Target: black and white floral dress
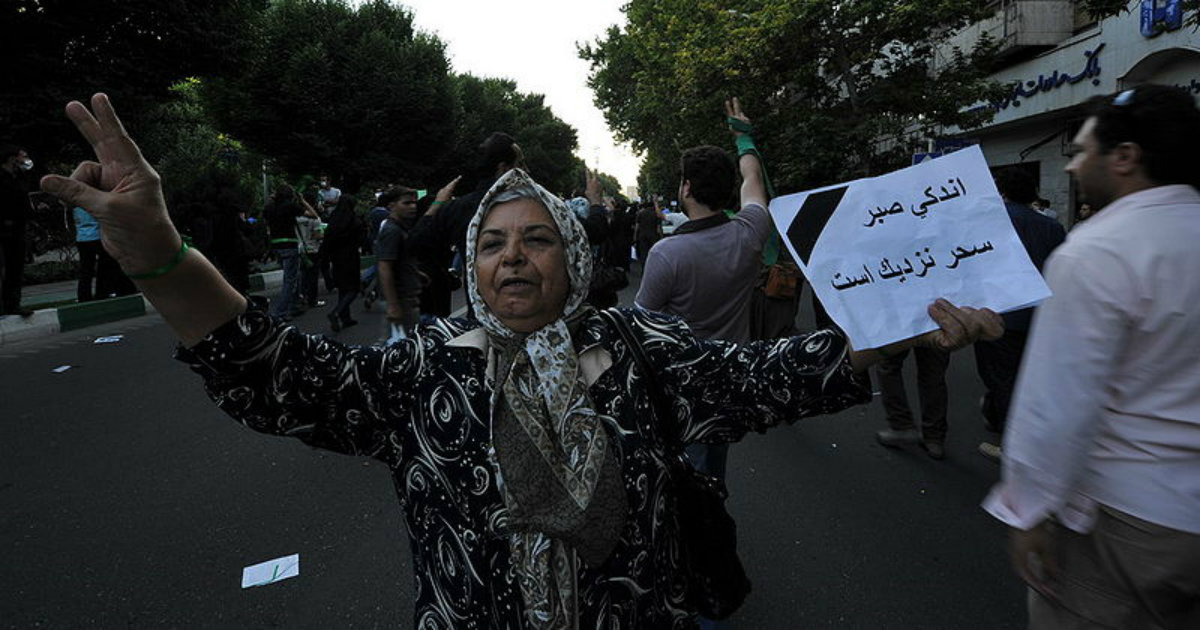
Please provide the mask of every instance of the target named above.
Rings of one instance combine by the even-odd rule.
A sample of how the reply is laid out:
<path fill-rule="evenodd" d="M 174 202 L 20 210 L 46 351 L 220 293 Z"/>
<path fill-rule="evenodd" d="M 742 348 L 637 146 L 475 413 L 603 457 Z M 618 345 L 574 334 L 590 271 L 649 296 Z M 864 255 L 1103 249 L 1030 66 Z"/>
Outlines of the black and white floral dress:
<path fill-rule="evenodd" d="M 257 303 L 243 315 L 221 327 L 196 346 L 176 355 L 204 378 L 206 391 L 222 410 L 254 431 L 296 438 L 318 448 L 375 458 L 390 466 L 410 537 L 416 580 L 414 629 L 524 627 L 522 593 L 512 566 L 505 529 L 507 513 L 493 457 L 490 403 L 495 371 L 486 336 L 474 321 L 444 320 L 422 327 L 418 335 L 389 347 L 350 347 L 273 322 Z M 675 412 L 672 418 L 658 418 L 657 435 L 684 443 L 737 441 L 749 430 L 759 431 L 804 417 L 835 412 L 871 399 L 866 379 L 852 372 L 843 335 L 829 329 L 794 338 L 743 345 L 696 339 L 680 319 L 636 310 L 619 310 L 641 341 Z M 644 382 L 617 331 L 595 313 L 576 329 L 573 339 L 589 394 L 617 453 L 629 511 L 618 545 L 601 566 L 579 565 L 579 629 L 690 628 L 697 622 L 684 601 L 686 575 L 677 570 L 676 524 L 669 478 L 647 439 L 654 416 Z"/>

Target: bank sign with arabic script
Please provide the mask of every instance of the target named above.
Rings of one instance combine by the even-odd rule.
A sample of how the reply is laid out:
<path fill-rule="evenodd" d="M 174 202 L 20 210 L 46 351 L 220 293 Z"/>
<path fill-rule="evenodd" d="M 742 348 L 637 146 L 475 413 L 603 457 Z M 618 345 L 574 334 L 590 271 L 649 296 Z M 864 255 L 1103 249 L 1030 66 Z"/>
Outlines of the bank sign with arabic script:
<path fill-rule="evenodd" d="M 1055 70 L 1049 74 L 1040 74 L 1036 79 L 1020 80 L 1013 83 L 1011 91 L 1002 99 L 972 109 L 977 110 L 991 108 L 998 112 L 1004 111 L 1010 107 L 1019 108 L 1023 100 L 1056 90 L 1066 85 L 1074 85 L 1090 79 L 1092 86 L 1100 86 L 1102 81 L 1098 78 L 1101 74 L 1100 53 L 1105 47 L 1105 43 L 1101 43 L 1093 49 L 1084 51 L 1083 67 L 1074 73 L 1063 70 Z"/>
<path fill-rule="evenodd" d="M 770 211 L 791 252 L 827 311 L 858 349 L 878 347 L 936 329 L 926 307 L 941 296 L 956 304 L 1004 312 L 1036 304 L 1051 294 L 1017 237 L 979 146 L 972 146 L 944 157 L 881 176 L 777 198 L 770 203 Z"/>

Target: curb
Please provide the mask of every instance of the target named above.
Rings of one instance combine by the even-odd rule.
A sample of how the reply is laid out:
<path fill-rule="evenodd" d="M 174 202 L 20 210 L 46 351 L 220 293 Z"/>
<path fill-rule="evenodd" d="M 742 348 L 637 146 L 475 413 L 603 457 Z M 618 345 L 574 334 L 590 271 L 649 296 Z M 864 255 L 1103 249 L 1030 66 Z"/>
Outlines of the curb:
<path fill-rule="evenodd" d="M 0 317 L 0 346 L 13 343 L 137 317 L 156 312 L 152 305 L 140 294 L 37 310 L 32 316 L 25 318 L 13 315 Z M 250 291 L 265 291 L 279 287 L 282 283 L 282 271 L 277 270 L 250 276 Z"/>
<path fill-rule="evenodd" d="M 153 306 L 140 294 L 37 310 L 28 319 L 17 316 L 0 316 L 0 346 L 7 344 L 137 317 L 156 312 Z M 250 275 L 250 292 L 264 292 L 278 288 L 282 283 L 282 269 Z M 361 256 L 360 268 L 365 269 L 375 264 L 375 256 Z"/>

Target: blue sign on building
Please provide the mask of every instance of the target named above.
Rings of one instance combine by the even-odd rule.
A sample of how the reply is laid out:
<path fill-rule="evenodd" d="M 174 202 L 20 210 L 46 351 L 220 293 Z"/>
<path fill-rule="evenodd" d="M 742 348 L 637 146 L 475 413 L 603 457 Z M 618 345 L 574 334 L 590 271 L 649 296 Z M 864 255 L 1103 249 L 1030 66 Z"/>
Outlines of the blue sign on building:
<path fill-rule="evenodd" d="M 1154 37 L 1166 31 L 1171 31 L 1181 28 L 1183 22 L 1182 17 L 1182 0 L 1142 0 L 1140 14 L 1140 33 L 1146 37 Z"/>
<path fill-rule="evenodd" d="M 934 147 L 935 151 L 943 155 L 947 154 L 978 144 L 978 140 L 966 138 L 942 138 L 934 140 Z"/>
<path fill-rule="evenodd" d="M 914 153 L 912 157 L 912 165 L 920 164 L 929 160 L 941 157 L 945 154 L 941 151 L 933 151 L 935 152 L 921 153 Z"/>

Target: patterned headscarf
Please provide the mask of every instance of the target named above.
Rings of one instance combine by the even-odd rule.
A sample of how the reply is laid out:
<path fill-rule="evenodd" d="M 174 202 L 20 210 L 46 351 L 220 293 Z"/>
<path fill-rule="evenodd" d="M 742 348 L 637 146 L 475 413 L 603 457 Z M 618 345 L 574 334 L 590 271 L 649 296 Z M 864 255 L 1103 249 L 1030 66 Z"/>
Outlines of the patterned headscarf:
<path fill-rule="evenodd" d="M 587 199 L 580 197 L 576 197 L 566 201 L 566 203 L 571 210 L 582 220 L 586 218 L 590 209 L 590 205 Z"/>
<path fill-rule="evenodd" d="M 476 315 L 491 338 L 501 346 L 517 346 L 511 357 L 511 365 L 501 366 L 496 391 L 504 395 L 504 408 L 499 411 L 518 421 L 580 511 L 592 502 L 606 456 L 611 456 L 607 436 L 580 377 L 578 356 L 571 340 L 568 322 L 581 314 L 592 274 L 592 259 L 584 227 L 569 207 L 518 168 L 501 176 L 484 197 L 467 230 L 466 251 L 468 293 Z M 501 194 L 514 189 L 531 190 L 550 213 L 563 242 L 570 288 L 563 312 L 557 320 L 528 335 L 507 328 L 484 301 L 477 285 L 476 246 L 483 221 Z M 562 542 L 538 532 L 517 532 L 510 534 L 510 549 L 531 624 L 538 628 L 564 628 L 576 617 L 577 596 L 571 551 Z M 502 482 L 506 501 L 512 506 L 513 497 Z"/>

